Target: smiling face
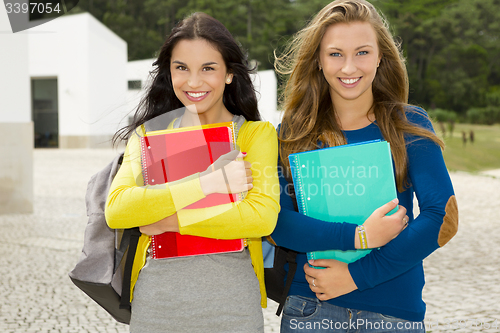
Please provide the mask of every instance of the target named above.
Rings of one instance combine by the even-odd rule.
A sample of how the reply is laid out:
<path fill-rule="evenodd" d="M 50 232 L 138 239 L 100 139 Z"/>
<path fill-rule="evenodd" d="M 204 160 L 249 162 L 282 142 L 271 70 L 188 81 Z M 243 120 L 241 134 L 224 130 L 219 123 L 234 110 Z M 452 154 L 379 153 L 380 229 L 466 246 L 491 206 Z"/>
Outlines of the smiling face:
<path fill-rule="evenodd" d="M 334 104 L 343 103 L 347 101 L 357 101 L 364 100 L 371 105 L 373 99 L 372 90 L 372 85 L 380 58 L 376 35 L 374 30 L 370 24 L 366 22 L 354 22 L 349 24 L 341 23 L 335 24 L 328 27 L 322 39 L 320 46 L 319 63 L 321 67 L 325 78 L 329 84 L 331 97 Z"/>
<path fill-rule="evenodd" d="M 203 39 L 197 39 L 193 40 L 182 40 L 177 43 L 172 51 L 170 68 L 173 88 L 176 96 L 186 107 L 194 105 L 198 114 L 213 119 L 218 119 L 223 113 L 228 112 L 223 103 L 223 96 L 225 85 L 230 83 L 232 79 L 232 74 L 228 74 L 224 60 L 220 52 L 213 47 L 210 43 Z"/>

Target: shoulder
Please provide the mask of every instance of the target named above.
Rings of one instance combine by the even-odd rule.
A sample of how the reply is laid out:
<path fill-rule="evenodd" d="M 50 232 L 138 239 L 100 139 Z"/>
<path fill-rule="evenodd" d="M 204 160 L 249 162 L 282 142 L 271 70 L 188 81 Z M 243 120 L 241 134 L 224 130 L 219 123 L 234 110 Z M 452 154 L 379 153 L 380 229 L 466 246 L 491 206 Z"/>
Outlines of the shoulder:
<path fill-rule="evenodd" d="M 264 139 L 268 140 L 272 138 L 277 139 L 276 129 L 274 127 L 270 122 L 266 121 L 245 121 L 241 127 L 238 135 L 243 139 L 247 140 L 251 140 L 259 138 L 260 139 Z"/>
<path fill-rule="evenodd" d="M 131 132 L 127 142 L 127 150 L 131 153 L 140 150 L 140 138 L 145 136 L 145 130 L 143 125 L 139 125 L 135 130 Z"/>
<path fill-rule="evenodd" d="M 416 126 L 421 127 L 430 131 L 434 132 L 433 126 L 431 121 L 426 111 L 422 108 L 417 106 L 411 105 L 407 105 L 404 109 L 406 117 L 409 123 Z"/>

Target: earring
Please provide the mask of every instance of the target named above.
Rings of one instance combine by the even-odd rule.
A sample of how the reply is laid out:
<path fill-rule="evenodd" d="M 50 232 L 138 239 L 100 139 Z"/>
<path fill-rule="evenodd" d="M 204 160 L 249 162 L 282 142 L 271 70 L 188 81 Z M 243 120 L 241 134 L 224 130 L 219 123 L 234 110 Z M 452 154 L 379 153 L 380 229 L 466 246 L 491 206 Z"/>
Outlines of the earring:
<path fill-rule="evenodd" d="M 318 65 L 320 66 L 318 67 L 320 72 L 322 69 L 321 65 Z"/>
<path fill-rule="evenodd" d="M 230 84 L 231 83 L 231 79 L 229 78 L 226 79 L 227 84 Z"/>

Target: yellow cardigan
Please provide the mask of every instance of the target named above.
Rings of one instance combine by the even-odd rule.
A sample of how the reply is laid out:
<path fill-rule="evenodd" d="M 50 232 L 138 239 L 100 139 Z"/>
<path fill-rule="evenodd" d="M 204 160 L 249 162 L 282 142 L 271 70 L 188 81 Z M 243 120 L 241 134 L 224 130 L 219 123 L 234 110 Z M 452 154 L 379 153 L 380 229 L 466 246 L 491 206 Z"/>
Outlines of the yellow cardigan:
<path fill-rule="evenodd" d="M 278 147 L 276 130 L 269 122 L 245 121 L 239 130 L 237 144 L 241 151 L 247 153 L 245 160 L 252 163 L 253 187 L 242 201 L 208 208 L 183 210 L 183 208 L 205 197 L 201 189 L 199 178 L 196 174 L 180 181 L 159 185 L 138 186 L 143 183 L 141 164 L 139 136 L 144 136 L 144 130 L 142 126 L 136 131 L 137 135 L 132 135 L 127 144 L 122 165 L 112 183 L 106 204 L 105 214 L 108 225 L 112 228 L 129 228 L 152 224 L 177 212 L 180 233 L 190 235 L 222 239 L 246 238 L 254 270 L 259 281 L 262 307 L 267 307 L 267 298 L 265 290 L 261 237 L 271 234 L 275 227 L 280 208 L 279 203 L 280 192 L 277 171 Z M 140 238 L 133 266 L 131 285 L 131 296 L 140 271 L 144 265 L 151 237 L 143 234 Z"/>

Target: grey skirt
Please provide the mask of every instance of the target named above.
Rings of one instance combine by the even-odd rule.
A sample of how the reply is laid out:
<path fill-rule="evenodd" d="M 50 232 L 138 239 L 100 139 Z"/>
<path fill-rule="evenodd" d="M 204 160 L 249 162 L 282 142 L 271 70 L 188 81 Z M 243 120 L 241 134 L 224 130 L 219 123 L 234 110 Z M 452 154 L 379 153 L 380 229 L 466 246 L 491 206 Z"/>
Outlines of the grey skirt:
<path fill-rule="evenodd" d="M 147 259 L 146 264 L 140 273 L 134 291 L 130 329 L 130 333 L 199 332 L 231 332 L 264 332 L 262 310 L 260 304 L 260 298 L 259 283 L 252 266 L 247 248 L 243 252 L 208 255 L 169 259 Z"/>

